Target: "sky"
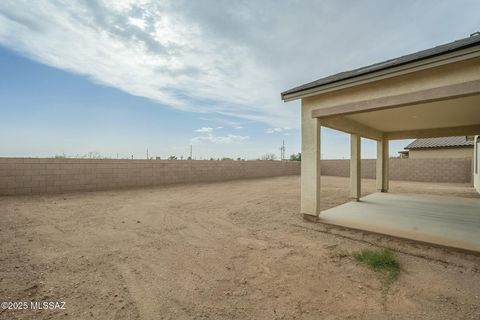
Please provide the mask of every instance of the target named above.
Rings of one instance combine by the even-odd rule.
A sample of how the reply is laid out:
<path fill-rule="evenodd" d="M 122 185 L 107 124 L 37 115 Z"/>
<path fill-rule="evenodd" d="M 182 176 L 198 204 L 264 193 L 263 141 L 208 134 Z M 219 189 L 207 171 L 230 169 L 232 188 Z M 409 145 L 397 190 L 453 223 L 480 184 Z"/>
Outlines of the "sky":
<path fill-rule="evenodd" d="M 465 1 L 437 0 L 404 1 L 374 0 L 357 1 L 349 0 L 300 1 L 274 0 L 248 1 L 181 0 L 167 1 L 128 0 L 42 1 L 1 0 L 0 8 L 0 156 L 50 157 L 55 155 L 84 156 L 93 154 L 105 157 L 141 158 L 151 157 L 188 156 L 192 145 L 194 159 L 225 157 L 255 159 L 269 152 L 280 156 L 280 147 L 284 139 L 287 155 L 300 152 L 300 101 L 282 103 L 279 93 L 295 86 L 339 72 L 367 65 L 463 38 L 480 29 L 480 2 L 476 0 Z M 327 158 L 349 158 L 349 138 L 346 134 L 322 128 L 322 157 Z M 362 143 L 362 158 L 375 158 L 375 143 L 365 139 Z M 408 141 L 391 142 L 390 151 L 394 156 Z"/>

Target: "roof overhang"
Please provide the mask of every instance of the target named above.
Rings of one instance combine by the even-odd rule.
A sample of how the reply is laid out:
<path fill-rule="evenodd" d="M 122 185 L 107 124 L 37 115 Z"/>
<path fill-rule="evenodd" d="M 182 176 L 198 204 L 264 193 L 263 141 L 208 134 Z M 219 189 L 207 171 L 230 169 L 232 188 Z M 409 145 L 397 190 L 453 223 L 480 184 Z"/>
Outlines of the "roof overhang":
<path fill-rule="evenodd" d="M 409 62 L 399 65 L 394 65 L 381 69 L 370 72 L 365 72 L 358 75 L 306 89 L 300 89 L 297 91 L 292 91 L 293 89 L 286 91 L 281 94 L 282 100 L 286 102 L 333 91 L 344 89 L 381 80 L 395 77 L 436 67 L 475 58 L 480 57 L 480 42 L 475 46 L 469 47 L 451 52 Z"/>
<path fill-rule="evenodd" d="M 397 95 L 362 101 L 358 101 L 341 105 L 337 105 L 331 107 L 313 110 L 312 117 L 318 118 L 367 112 L 389 109 L 412 105 L 421 103 L 423 104 L 450 99 L 454 99 L 473 96 L 480 95 L 480 79 L 467 82 L 433 88 L 425 90 L 416 91 Z"/>
<path fill-rule="evenodd" d="M 302 125 L 308 125 L 307 115 L 319 119 L 319 125 L 376 140 L 391 140 L 402 139 L 476 135 L 480 134 L 480 36 L 475 36 L 370 66 L 324 78 L 289 90 L 282 93 L 282 98 L 286 101 L 302 98 Z"/>
<path fill-rule="evenodd" d="M 404 149 L 408 150 L 409 151 L 417 151 L 432 150 L 436 150 L 455 149 L 473 149 L 474 147 L 474 145 L 462 145 L 460 146 L 443 146 L 427 147 L 409 148 L 405 147 Z"/>
<path fill-rule="evenodd" d="M 480 134 L 480 79 L 467 82 L 391 96 L 324 108 L 312 109 L 312 118 L 318 118 L 322 126 L 350 133 L 357 133 L 364 137 L 376 140 L 386 139 L 391 140 L 417 138 L 426 138 L 452 136 L 464 136 Z"/>

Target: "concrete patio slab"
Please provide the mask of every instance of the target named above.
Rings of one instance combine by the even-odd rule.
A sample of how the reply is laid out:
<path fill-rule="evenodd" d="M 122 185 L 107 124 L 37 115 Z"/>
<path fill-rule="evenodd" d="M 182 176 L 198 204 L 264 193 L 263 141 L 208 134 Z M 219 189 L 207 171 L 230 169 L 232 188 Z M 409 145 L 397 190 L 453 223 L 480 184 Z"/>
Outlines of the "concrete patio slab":
<path fill-rule="evenodd" d="M 424 195 L 404 194 L 375 193 L 362 198 L 360 202 L 350 202 L 321 212 L 319 222 L 383 234 L 472 251 L 480 252 L 480 199 Z"/>

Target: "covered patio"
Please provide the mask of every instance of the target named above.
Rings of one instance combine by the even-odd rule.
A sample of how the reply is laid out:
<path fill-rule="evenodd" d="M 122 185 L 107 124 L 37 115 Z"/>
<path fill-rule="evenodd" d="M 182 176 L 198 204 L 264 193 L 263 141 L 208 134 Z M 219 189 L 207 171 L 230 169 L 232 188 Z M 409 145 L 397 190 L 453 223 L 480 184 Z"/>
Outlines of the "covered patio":
<path fill-rule="evenodd" d="M 480 199 L 425 195 L 374 193 L 362 198 L 357 202 L 351 202 L 323 211 L 320 216 L 320 221 L 329 224 L 378 233 L 430 243 L 467 250 L 480 252 Z"/>
<path fill-rule="evenodd" d="M 302 150 L 301 211 L 305 219 L 333 224 L 469 250 L 480 251 L 480 199 L 467 199 L 410 195 L 387 195 L 389 187 L 389 140 L 453 136 L 475 136 L 480 134 L 480 35 L 473 35 L 468 38 L 369 66 L 323 78 L 289 90 L 282 93 L 282 100 L 287 101 L 302 99 Z M 349 133 L 351 138 L 350 187 L 351 202 L 320 213 L 321 150 L 320 131 L 322 126 Z M 376 177 L 377 193 L 361 199 L 361 137 L 377 140 Z M 473 180 L 478 187 L 478 150 L 475 151 Z"/>

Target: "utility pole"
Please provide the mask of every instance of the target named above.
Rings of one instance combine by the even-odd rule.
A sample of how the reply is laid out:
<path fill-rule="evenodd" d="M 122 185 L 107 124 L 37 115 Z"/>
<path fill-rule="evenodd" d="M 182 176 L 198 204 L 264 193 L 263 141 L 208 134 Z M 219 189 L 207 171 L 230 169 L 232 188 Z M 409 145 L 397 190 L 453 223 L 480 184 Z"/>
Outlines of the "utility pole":
<path fill-rule="evenodd" d="M 282 161 L 285 160 L 285 144 L 284 140 L 282 140 L 282 144 L 280 148 L 281 154 L 281 159 Z"/>
<path fill-rule="evenodd" d="M 193 146 L 191 143 L 190 148 L 190 160 L 193 160 L 193 156 L 192 158 L 193 152 Z"/>
<path fill-rule="evenodd" d="M 148 148 L 146 149 L 147 161 L 149 158 Z"/>

